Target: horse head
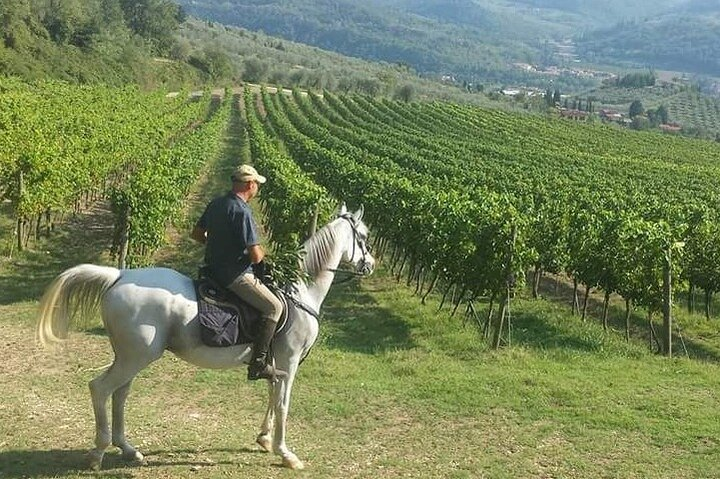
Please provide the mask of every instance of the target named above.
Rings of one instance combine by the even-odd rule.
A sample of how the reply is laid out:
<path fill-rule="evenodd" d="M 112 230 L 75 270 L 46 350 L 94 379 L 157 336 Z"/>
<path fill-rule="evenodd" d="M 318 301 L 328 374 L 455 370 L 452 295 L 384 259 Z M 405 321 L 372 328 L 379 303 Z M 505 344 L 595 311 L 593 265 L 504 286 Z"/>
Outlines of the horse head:
<path fill-rule="evenodd" d="M 350 227 L 352 234 L 348 236 L 348 240 L 343 248 L 343 252 L 342 261 L 352 264 L 354 266 L 356 274 L 364 276 L 370 275 L 374 270 L 375 264 L 375 260 L 371 254 L 371 249 L 369 243 L 369 229 L 362 221 L 364 214 L 364 208 L 362 205 L 354 214 L 348 211 L 344 202 L 338 212 L 338 218 L 346 220 Z"/>

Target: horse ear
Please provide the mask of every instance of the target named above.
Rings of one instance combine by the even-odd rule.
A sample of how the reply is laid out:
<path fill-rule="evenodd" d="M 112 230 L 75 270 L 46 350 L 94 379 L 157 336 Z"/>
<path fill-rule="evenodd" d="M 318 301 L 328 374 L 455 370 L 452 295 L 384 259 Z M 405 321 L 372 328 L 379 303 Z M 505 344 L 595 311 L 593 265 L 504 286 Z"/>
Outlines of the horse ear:
<path fill-rule="evenodd" d="M 358 222 L 362 221 L 364 214 L 364 205 L 361 204 L 360 208 L 353 214 L 355 215 L 353 215 Z"/>
<path fill-rule="evenodd" d="M 339 208 L 338 211 L 337 216 L 339 217 L 344 215 L 347 214 L 347 208 L 345 202 L 343 202 Z"/>

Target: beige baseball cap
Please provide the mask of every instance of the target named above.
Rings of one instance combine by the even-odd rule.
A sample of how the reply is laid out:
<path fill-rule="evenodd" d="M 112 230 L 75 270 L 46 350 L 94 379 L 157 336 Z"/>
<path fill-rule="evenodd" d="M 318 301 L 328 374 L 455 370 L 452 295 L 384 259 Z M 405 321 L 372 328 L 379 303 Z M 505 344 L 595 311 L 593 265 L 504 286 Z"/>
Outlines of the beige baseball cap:
<path fill-rule="evenodd" d="M 265 183 L 267 179 L 263 176 L 259 174 L 255 168 L 249 165 L 245 164 L 240 166 L 232 173 L 231 178 L 234 181 L 241 182 L 245 182 L 256 181 L 261 184 Z"/>

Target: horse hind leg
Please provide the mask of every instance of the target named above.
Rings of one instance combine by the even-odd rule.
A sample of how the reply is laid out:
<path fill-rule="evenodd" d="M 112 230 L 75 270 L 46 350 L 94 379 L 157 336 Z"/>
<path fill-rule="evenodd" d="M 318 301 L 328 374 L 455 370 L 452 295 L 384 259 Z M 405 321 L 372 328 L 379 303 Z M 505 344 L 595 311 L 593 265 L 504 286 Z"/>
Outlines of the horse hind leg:
<path fill-rule="evenodd" d="M 116 358 L 115 362 L 104 372 L 89 383 L 96 424 L 95 448 L 88 452 L 88 456 L 90 468 L 96 470 L 100 469 L 105 452 L 112 442 L 108 421 L 106 408 L 108 398 L 112 395 L 120 400 L 113 404 L 114 428 L 119 428 L 120 433 L 124 440 L 124 425 L 119 424 L 118 419 L 122 422 L 123 414 L 117 415 L 116 411 L 122 408 L 133 378 L 147 363 L 142 365 L 136 364 L 125 364 Z M 115 395 L 118 390 L 119 394 Z"/>
<path fill-rule="evenodd" d="M 121 449 L 123 459 L 129 461 L 141 463 L 144 458 L 142 454 L 135 449 L 127 440 L 125 436 L 124 411 L 125 403 L 130 391 L 132 379 L 114 392 L 112 396 L 112 445 Z"/>

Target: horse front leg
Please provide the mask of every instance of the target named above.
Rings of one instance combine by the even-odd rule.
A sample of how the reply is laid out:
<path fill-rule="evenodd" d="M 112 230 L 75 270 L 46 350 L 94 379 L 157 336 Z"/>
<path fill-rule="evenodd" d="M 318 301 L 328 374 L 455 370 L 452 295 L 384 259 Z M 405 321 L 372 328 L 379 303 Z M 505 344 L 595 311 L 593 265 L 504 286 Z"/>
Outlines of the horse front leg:
<path fill-rule="evenodd" d="M 256 439 L 256 443 L 267 452 L 272 452 L 272 430 L 274 423 L 274 405 L 273 400 L 274 386 L 272 382 L 268 381 L 268 403 L 264 419 L 261 428 L 261 430 Z"/>
<path fill-rule="evenodd" d="M 275 430 L 273 440 L 273 448 L 274 452 L 282 457 L 282 463 L 284 467 L 297 470 L 304 469 L 304 464 L 286 445 L 285 440 L 286 428 L 290 402 L 291 392 L 297 367 L 297 365 L 292 365 L 288 370 L 288 376 L 276 383 L 273 392 L 273 400 L 275 412 Z"/>

